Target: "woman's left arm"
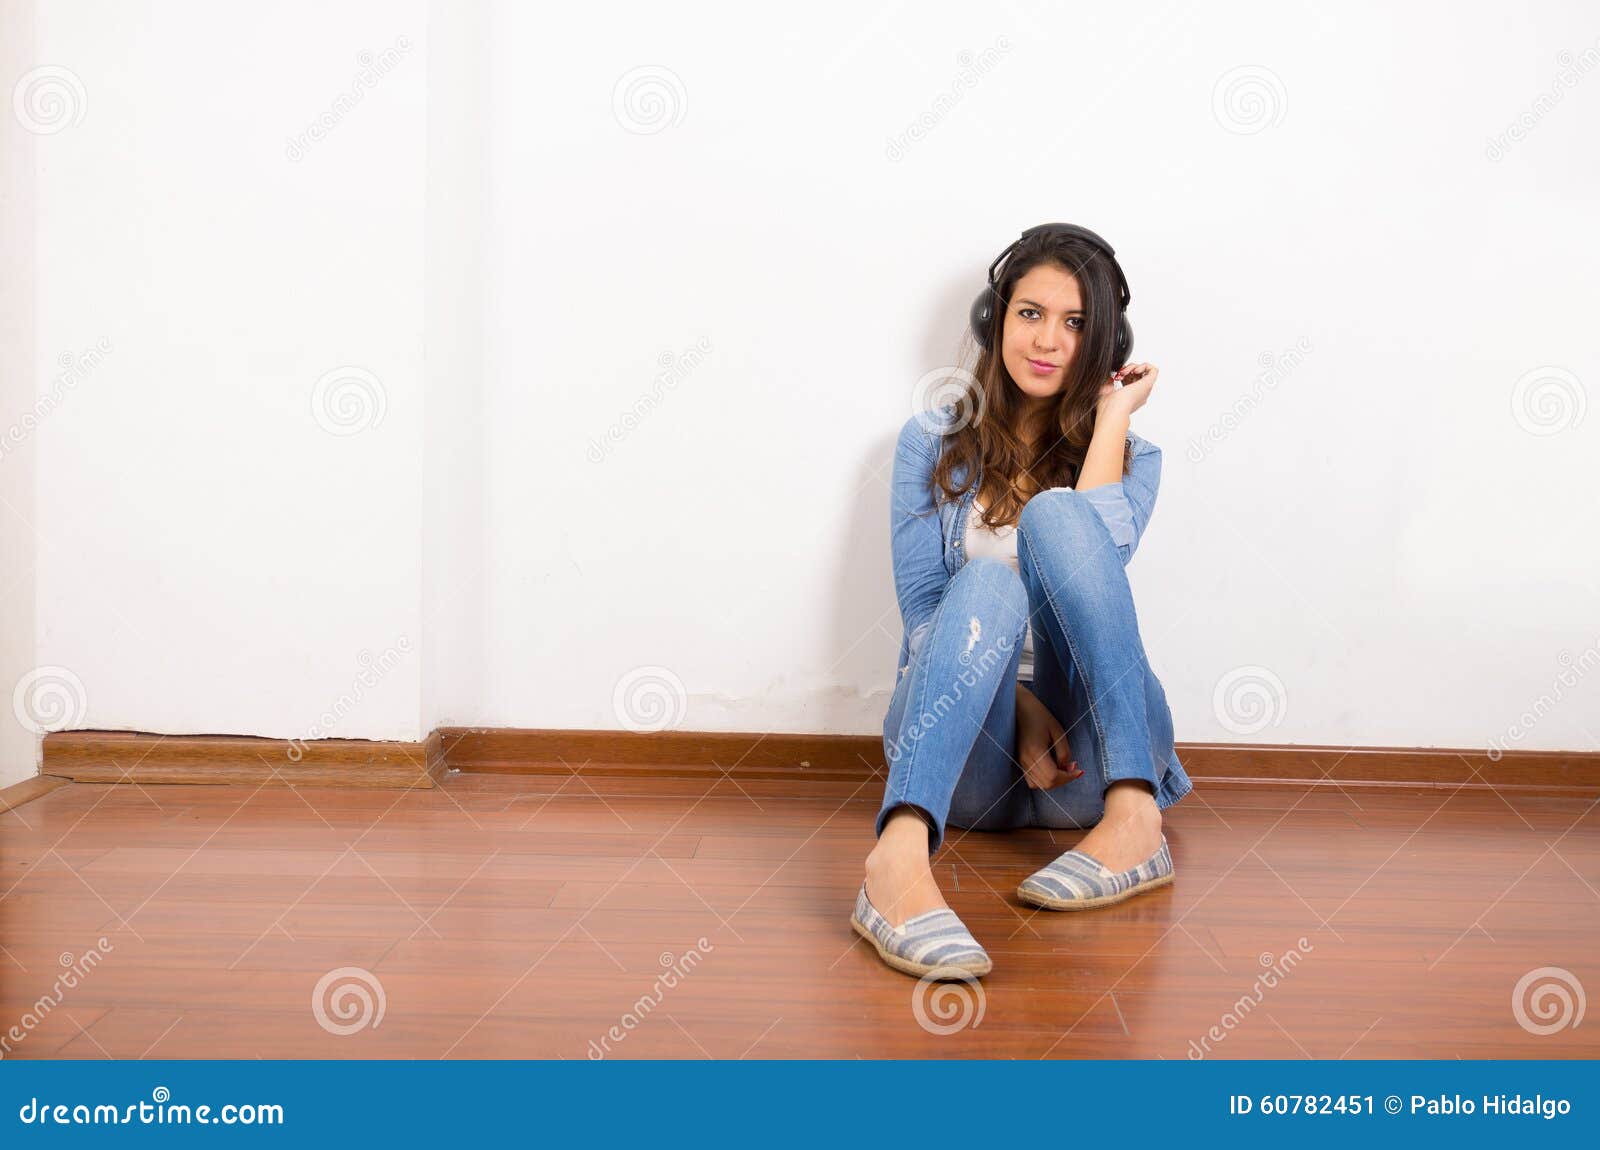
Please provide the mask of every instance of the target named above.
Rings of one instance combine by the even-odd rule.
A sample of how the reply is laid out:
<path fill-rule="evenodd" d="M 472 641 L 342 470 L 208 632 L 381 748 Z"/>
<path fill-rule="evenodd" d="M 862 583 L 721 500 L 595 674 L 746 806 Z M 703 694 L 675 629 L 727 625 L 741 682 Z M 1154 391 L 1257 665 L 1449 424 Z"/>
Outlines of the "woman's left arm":
<path fill-rule="evenodd" d="M 1161 450 L 1129 429 L 1131 414 L 1146 402 L 1159 371 L 1152 364 L 1138 364 L 1121 370 L 1133 379 L 1119 390 L 1106 383 L 1097 412 L 1095 430 L 1075 487 L 1100 513 L 1118 550 L 1125 567 L 1136 550 L 1153 511 L 1160 480 Z M 1127 475 L 1122 470 L 1125 441 L 1132 449 Z"/>

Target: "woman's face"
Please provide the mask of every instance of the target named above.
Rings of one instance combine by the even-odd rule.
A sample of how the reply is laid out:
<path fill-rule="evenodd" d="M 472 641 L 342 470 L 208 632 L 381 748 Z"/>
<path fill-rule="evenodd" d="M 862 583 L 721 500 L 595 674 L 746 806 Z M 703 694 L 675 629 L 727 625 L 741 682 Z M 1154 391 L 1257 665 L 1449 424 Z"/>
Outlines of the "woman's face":
<path fill-rule="evenodd" d="M 1058 394 L 1064 384 L 1067 367 L 1072 361 L 1083 333 L 1084 319 L 1079 285 L 1075 277 L 1059 264 L 1044 263 L 1031 268 L 1016 283 L 1004 321 L 1002 344 L 1002 361 L 1014 384 L 1029 396 L 1042 399 Z"/>

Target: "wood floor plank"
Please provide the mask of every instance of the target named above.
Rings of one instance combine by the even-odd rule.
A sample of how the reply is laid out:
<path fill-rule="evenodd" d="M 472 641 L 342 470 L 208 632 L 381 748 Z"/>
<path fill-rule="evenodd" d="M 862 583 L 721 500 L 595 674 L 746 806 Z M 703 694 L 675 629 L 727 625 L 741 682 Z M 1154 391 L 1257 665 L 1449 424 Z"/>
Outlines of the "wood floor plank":
<path fill-rule="evenodd" d="M 883 785 L 799 780 L 448 774 L 431 790 L 72 783 L 0 815 L 0 1013 L 17 1016 L 51 989 L 62 960 L 108 940 L 107 955 L 7 1057 L 1005 1057 L 1226 1058 L 1597 1057 L 1600 1031 L 1582 1026 L 1539 1035 L 1519 1021 L 1513 992 L 1529 975 L 1600 986 L 1600 807 L 1591 796 L 1392 786 L 1315 787 L 1205 780 L 1165 818 L 1178 878 L 1162 890 L 1093 913 L 1055 914 L 1017 903 L 1016 883 L 1081 838 L 1081 831 L 1035 828 L 1000 834 L 953 829 L 935 871 L 951 904 L 992 952 L 996 970 L 976 988 L 947 988 L 958 1025 L 943 1035 L 927 987 L 887 969 L 846 924 Z M 385 1002 L 382 1021 L 343 1035 L 322 1024 L 313 1005 L 319 983 L 357 980 Z"/>

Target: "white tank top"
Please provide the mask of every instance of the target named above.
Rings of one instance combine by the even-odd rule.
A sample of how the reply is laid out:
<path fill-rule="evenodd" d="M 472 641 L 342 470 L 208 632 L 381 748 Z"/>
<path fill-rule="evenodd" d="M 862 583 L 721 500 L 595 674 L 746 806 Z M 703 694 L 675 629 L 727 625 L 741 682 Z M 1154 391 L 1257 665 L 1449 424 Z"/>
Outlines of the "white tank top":
<path fill-rule="evenodd" d="M 969 513 L 965 543 L 967 558 L 987 557 L 1004 561 L 1015 571 L 1019 571 L 1014 523 L 994 530 L 981 523 L 982 505 L 975 497 Z M 1018 674 L 1020 680 L 1033 681 L 1033 635 L 1030 621 L 1026 630 Z"/>

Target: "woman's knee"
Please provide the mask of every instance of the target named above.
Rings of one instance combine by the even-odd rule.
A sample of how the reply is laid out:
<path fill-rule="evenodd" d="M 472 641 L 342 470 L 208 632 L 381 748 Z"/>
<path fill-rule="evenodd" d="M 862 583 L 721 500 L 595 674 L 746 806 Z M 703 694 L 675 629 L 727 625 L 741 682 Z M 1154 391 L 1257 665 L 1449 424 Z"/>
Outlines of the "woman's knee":
<path fill-rule="evenodd" d="M 1025 587 L 1018 572 L 1000 559 L 983 556 L 969 559 L 957 572 L 946 591 L 946 597 L 954 596 L 963 611 L 992 611 L 1001 619 L 1016 618 L 1025 621 L 1028 610 L 1028 599 Z"/>
<path fill-rule="evenodd" d="M 1101 520 L 1094 506 L 1082 493 L 1066 488 L 1044 490 L 1031 497 L 1024 507 L 1018 522 L 1018 534 L 1031 543 L 1041 543 L 1046 540 L 1059 541 L 1063 538 L 1083 537 L 1092 539 Z M 1070 546 L 1062 549 L 1068 554 L 1079 549 Z"/>
<path fill-rule="evenodd" d="M 963 648 L 960 660 L 965 664 L 976 657 L 980 649 L 987 653 L 986 658 L 1003 657 L 1021 645 L 1028 625 L 1029 597 L 1018 573 L 1001 560 L 982 557 L 967 561 L 953 579 L 940 613 L 943 617 L 942 627 L 947 635 L 953 632 L 959 635 Z"/>

